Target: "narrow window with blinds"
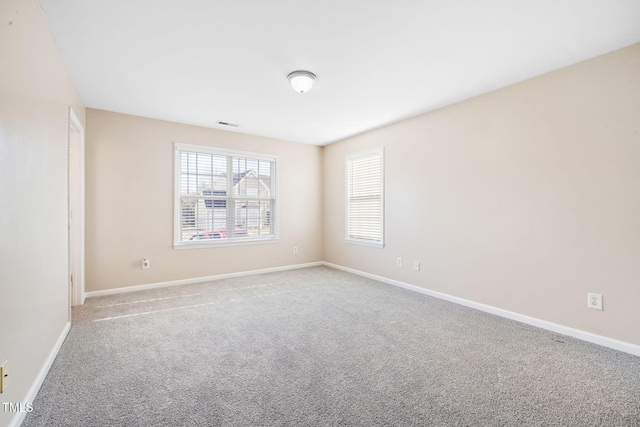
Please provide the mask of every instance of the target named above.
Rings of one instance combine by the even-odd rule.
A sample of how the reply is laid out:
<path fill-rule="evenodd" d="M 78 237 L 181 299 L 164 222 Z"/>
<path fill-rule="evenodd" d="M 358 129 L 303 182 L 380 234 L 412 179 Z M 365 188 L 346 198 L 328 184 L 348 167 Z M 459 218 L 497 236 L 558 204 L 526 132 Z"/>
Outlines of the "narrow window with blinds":
<path fill-rule="evenodd" d="M 383 247 L 384 201 L 383 193 L 384 183 L 384 158 L 383 147 L 346 156 L 346 207 L 346 241 L 350 242 L 378 247 Z"/>
<path fill-rule="evenodd" d="M 277 202 L 276 181 L 277 157 L 258 153 L 243 152 L 196 145 L 175 144 L 175 160 L 174 247 L 191 247 L 214 246 L 235 243 L 245 243 L 267 241 L 276 239 Z"/>

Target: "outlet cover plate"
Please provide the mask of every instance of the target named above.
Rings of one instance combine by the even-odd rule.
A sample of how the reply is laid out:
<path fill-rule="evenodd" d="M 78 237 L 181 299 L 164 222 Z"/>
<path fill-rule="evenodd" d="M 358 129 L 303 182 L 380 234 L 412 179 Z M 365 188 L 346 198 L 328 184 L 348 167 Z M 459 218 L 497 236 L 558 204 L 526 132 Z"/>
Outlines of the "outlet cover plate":
<path fill-rule="evenodd" d="M 588 303 L 587 307 L 593 309 L 599 310 L 603 310 L 602 305 L 602 295 L 600 294 L 592 293 L 588 293 Z"/>
<path fill-rule="evenodd" d="M 1 365 L 0 366 L 0 393 L 2 393 L 5 391 L 8 384 L 8 360 L 4 360 L 6 361 Z"/>

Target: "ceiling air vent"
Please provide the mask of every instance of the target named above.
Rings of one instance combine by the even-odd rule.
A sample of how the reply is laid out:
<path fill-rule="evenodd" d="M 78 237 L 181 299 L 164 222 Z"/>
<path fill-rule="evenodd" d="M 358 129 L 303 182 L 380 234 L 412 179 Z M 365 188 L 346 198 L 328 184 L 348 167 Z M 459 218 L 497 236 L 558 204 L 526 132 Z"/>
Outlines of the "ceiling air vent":
<path fill-rule="evenodd" d="M 231 127 L 236 127 L 234 128 L 240 127 L 238 126 L 240 125 L 227 122 L 221 121 L 217 121 L 217 124 L 220 125 Z"/>

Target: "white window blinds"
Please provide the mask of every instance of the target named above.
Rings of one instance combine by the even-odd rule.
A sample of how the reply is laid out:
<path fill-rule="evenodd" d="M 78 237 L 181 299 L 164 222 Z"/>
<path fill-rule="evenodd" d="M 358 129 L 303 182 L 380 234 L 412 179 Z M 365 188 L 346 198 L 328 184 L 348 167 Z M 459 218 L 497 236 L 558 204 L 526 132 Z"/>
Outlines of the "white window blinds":
<path fill-rule="evenodd" d="M 276 235 L 276 174 L 277 160 L 274 156 L 220 149 L 204 146 L 176 144 L 175 187 L 175 217 L 174 246 L 202 246 L 275 239 Z"/>
<path fill-rule="evenodd" d="M 383 234 L 384 199 L 383 195 L 384 173 L 383 147 L 372 150 L 353 154 L 346 157 L 347 216 L 346 221 L 346 241 L 382 247 L 383 243 Z"/>

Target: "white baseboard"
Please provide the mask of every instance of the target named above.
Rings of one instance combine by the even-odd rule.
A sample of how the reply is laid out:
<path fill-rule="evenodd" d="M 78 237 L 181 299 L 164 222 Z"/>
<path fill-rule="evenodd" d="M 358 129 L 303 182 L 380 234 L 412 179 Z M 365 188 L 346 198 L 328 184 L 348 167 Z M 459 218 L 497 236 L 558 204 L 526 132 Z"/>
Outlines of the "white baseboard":
<path fill-rule="evenodd" d="M 310 263 L 298 264 L 285 266 L 231 273 L 217 275 L 170 281 L 149 284 L 139 285 L 96 291 L 86 292 L 86 298 L 132 292 L 140 291 L 150 289 L 189 284 L 193 284 L 230 278 L 247 276 L 268 273 L 304 268 L 323 265 L 323 262 L 314 262 Z"/>
<path fill-rule="evenodd" d="M 71 323 L 67 322 L 55 344 L 54 345 L 34 382 L 28 391 L 22 403 L 32 403 L 35 399 L 55 359 L 71 328 Z M 28 412 L 17 412 L 9 424 L 9 427 L 17 427 L 21 425 Z"/>
<path fill-rule="evenodd" d="M 385 283 L 400 287 L 427 295 L 482 311 L 530 325 L 599 345 L 638 356 L 640 356 L 640 345 L 629 343 L 573 328 L 513 312 L 465 299 L 434 291 L 399 281 L 326 262 L 321 263 L 326 266 L 351 273 Z"/>

